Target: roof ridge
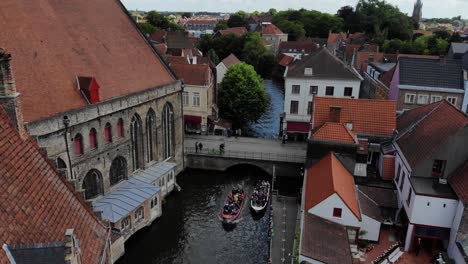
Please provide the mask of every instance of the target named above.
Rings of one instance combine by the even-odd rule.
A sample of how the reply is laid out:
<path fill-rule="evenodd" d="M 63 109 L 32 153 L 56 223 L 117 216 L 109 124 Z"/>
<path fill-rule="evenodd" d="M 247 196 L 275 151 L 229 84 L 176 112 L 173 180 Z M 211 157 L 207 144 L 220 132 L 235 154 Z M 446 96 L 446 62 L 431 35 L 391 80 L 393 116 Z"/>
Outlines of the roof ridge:
<path fill-rule="evenodd" d="M 376 205 L 377 206 L 378 206 L 380 205 L 366 194 L 360 190 L 359 186 L 358 189 L 357 187 L 359 193 L 360 193 L 364 196 L 370 201 Z"/>
<path fill-rule="evenodd" d="M 412 130 L 429 116 L 437 109 L 439 108 L 441 104 L 445 101 L 445 99 L 434 103 L 436 106 L 430 111 L 423 116 L 410 126 L 404 130 L 404 132 L 399 135 L 398 134 L 397 140 L 404 136 L 405 135 Z M 409 111 L 407 112 L 418 109 L 419 108 L 415 108 Z"/>

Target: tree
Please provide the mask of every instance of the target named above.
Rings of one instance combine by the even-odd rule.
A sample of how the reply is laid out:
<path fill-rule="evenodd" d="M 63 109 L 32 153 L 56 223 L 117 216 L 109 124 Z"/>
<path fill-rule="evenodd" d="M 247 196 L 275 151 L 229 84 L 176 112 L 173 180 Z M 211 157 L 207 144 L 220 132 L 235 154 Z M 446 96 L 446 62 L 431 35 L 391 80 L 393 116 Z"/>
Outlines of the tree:
<path fill-rule="evenodd" d="M 192 13 L 188 12 L 184 12 L 182 15 L 182 17 L 188 18 L 192 17 Z"/>
<path fill-rule="evenodd" d="M 292 22 L 287 20 L 283 20 L 277 24 L 278 28 L 279 28 L 284 32 L 288 34 L 288 38 L 290 41 L 294 41 L 299 39 L 305 36 L 305 32 L 304 27 L 300 22 Z"/>
<path fill-rule="evenodd" d="M 218 103 L 221 116 L 232 121 L 235 127 L 242 127 L 251 122 L 257 122 L 264 112 L 266 111 L 269 104 L 269 99 L 262 84 L 262 80 L 251 65 L 240 63 L 230 67 L 225 75 L 220 87 L 219 92 Z"/>
<path fill-rule="evenodd" d="M 277 14 L 279 12 L 274 8 L 270 8 L 268 12 L 268 14 L 273 16 Z"/>
<path fill-rule="evenodd" d="M 337 16 L 342 18 L 343 20 L 343 28 L 345 32 L 349 32 L 352 33 L 362 31 L 360 24 L 359 19 L 353 7 L 349 6 L 344 6 L 339 9 L 337 13 Z"/>
<path fill-rule="evenodd" d="M 223 20 L 222 20 L 218 22 L 214 29 L 214 31 L 215 33 L 219 31 L 219 30 L 223 30 L 228 28 L 227 21 Z"/>
<path fill-rule="evenodd" d="M 239 11 L 230 16 L 227 22 L 228 27 L 248 27 L 247 16 L 247 14 L 243 11 Z"/>
<path fill-rule="evenodd" d="M 139 25 L 141 29 L 145 34 L 149 34 L 150 35 L 159 29 L 148 23 L 141 23 L 143 24 L 139 24 Z"/>
<path fill-rule="evenodd" d="M 146 18 L 149 24 L 150 24 L 154 27 L 162 29 L 169 29 L 174 31 L 177 30 L 182 30 L 181 26 L 172 22 L 166 17 L 155 11 L 150 11 L 149 13 L 148 11 Z"/>
<path fill-rule="evenodd" d="M 220 64 L 219 63 L 219 58 L 216 53 L 214 49 L 209 49 L 207 53 L 207 57 L 216 65 Z"/>
<path fill-rule="evenodd" d="M 445 30 L 436 30 L 438 31 L 434 31 L 433 34 L 434 35 L 438 38 L 444 39 L 445 40 L 449 40 L 451 36 L 449 32 Z"/>
<path fill-rule="evenodd" d="M 252 65 L 259 74 L 263 77 L 270 77 L 271 73 L 276 62 L 274 55 L 267 48 L 264 44 L 261 36 L 257 33 L 250 33 L 244 35 L 246 40 L 242 52 L 242 60 L 248 64 Z"/>

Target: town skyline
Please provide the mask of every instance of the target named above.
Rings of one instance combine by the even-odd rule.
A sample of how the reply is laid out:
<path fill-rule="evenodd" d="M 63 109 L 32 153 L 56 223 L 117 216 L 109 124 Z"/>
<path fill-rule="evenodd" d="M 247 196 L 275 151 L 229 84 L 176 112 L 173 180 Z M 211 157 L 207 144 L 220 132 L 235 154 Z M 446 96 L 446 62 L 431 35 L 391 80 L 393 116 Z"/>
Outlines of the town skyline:
<path fill-rule="evenodd" d="M 211 0 L 183 0 L 175 2 L 166 2 L 150 0 L 142 0 L 138 1 L 130 0 L 121 0 L 128 10 L 137 10 L 148 11 L 152 10 L 174 12 L 234 12 L 241 10 L 248 12 L 261 11 L 268 11 L 271 7 L 278 10 L 297 9 L 303 8 L 316 10 L 333 14 L 337 12 L 340 7 L 348 5 L 355 7 L 358 0 L 335 0 L 331 1 L 321 0 L 296 0 L 286 1 L 273 0 L 268 2 L 268 4 L 257 0 L 253 1 L 239 0 L 221 0 L 217 1 Z M 444 1 L 444 5 L 440 5 L 440 2 L 436 0 L 423 0 L 423 18 L 452 18 L 460 15 L 464 19 L 468 18 L 467 0 L 450 0 Z M 404 13 L 411 15 L 415 1 L 411 0 L 391 0 L 387 2 L 396 6 Z"/>

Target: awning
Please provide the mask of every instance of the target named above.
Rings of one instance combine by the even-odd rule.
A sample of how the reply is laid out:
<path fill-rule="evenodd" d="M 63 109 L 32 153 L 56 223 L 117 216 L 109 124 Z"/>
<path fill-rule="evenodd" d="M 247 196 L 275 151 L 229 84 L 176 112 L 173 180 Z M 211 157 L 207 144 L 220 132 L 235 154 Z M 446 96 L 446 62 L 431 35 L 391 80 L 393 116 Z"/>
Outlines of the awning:
<path fill-rule="evenodd" d="M 287 122 L 287 132 L 305 133 L 308 133 L 310 130 L 310 123 L 298 122 Z"/>
<path fill-rule="evenodd" d="M 196 124 L 201 124 L 202 120 L 202 117 L 198 116 L 186 115 L 184 115 L 184 119 L 185 123 Z"/>
<path fill-rule="evenodd" d="M 102 211 L 102 219 L 106 219 L 113 223 L 115 223 L 127 216 L 134 210 L 143 205 L 144 202 L 154 196 L 160 191 L 160 187 L 149 184 L 133 177 L 128 180 L 121 183 L 118 188 L 110 192 L 92 203 L 94 211 Z"/>
<path fill-rule="evenodd" d="M 134 173 L 134 178 L 135 178 L 142 181 L 146 183 L 153 184 L 161 177 L 167 174 L 171 171 L 176 167 L 176 163 L 173 163 L 165 161 L 164 162 L 160 162 L 151 166 L 144 170 L 140 170 Z"/>

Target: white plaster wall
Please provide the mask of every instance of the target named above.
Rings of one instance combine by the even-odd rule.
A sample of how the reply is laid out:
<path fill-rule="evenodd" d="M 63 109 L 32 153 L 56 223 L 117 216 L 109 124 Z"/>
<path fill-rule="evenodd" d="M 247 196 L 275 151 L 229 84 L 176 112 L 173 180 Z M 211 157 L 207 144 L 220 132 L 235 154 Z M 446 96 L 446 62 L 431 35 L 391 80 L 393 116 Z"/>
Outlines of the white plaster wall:
<path fill-rule="evenodd" d="M 409 250 L 411 242 L 412 234 L 413 233 L 414 225 L 412 224 L 408 224 L 407 234 L 406 235 L 405 242 L 405 246 L 404 250 L 407 251 Z"/>
<path fill-rule="evenodd" d="M 450 199 L 432 197 L 426 196 L 416 195 L 412 200 L 410 204 L 410 209 L 411 213 L 409 217 L 411 223 L 416 224 L 435 226 L 449 228 L 451 228 L 454 220 L 458 205 L 458 201 Z"/>
<path fill-rule="evenodd" d="M 462 105 L 462 110 L 464 113 L 468 113 L 468 75 L 467 71 L 464 71 L 465 80 L 464 83 L 464 91 L 465 89 L 464 97 Z"/>
<path fill-rule="evenodd" d="M 227 71 L 227 67 L 222 63 L 220 63 L 216 66 L 217 76 L 217 84 L 221 83 Z"/>
<path fill-rule="evenodd" d="M 330 80 L 307 78 L 295 78 L 287 77 L 285 80 L 285 94 L 284 111 L 286 115 L 285 121 L 310 122 L 312 116 L 307 114 L 308 102 L 313 100 L 313 95 L 310 94 L 310 86 L 318 86 L 318 96 L 325 96 L 326 86 L 334 86 L 334 93 L 333 97 L 350 98 L 344 96 L 344 87 L 353 87 L 352 97 L 359 98 L 360 80 Z M 298 114 L 290 114 L 290 106 L 292 100 L 299 101 Z M 300 94 L 292 94 L 292 85 L 300 85 Z"/>
<path fill-rule="evenodd" d="M 450 234 L 450 238 L 448 247 L 447 252 L 449 256 L 450 257 L 456 260 L 456 263 L 465 263 L 461 254 L 456 244 L 456 239 L 458 231 L 463 215 L 464 211 L 464 207 L 463 202 L 459 201 L 458 200 L 458 205 L 456 211 Z"/>
<path fill-rule="evenodd" d="M 361 239 L 373 241 L 378 241 L 379 239 L 381 223 L 370 217 L 366 215 L 362 214 L 361 230 L 368 232 L 364 235 L 358 237 Z"/>
<path fill-rule="evenodd" d="M 335 193 L 324 200 L 320 203 L 313 207 L 308 210 L 308 213 L 324 218 L 336 223 L 346 226 L 356 227 L 360 227 L 361 225 L 359 220 L 336 193 Z M 342 218 L 333 217 L 333 208 L 342 208 Z"/>
<path fill-rule="evenodd" d="M 211 110 L 212 104 L 208 99 L 208 95 L 209 91 L 208 87 L 202 86 L 186 85 L 184 91 L 184 92 L 188 92 L 189 100 L 188 105 L 183 105 L 184 115 L 188 115 L 201 116 L 202 118 L 202 125 L 207 126 L 207 116 L 211 114 Z M 193 104 L 194 92 L 198 92 L 200 96 L 200 106 L 194 106 Z"/>

